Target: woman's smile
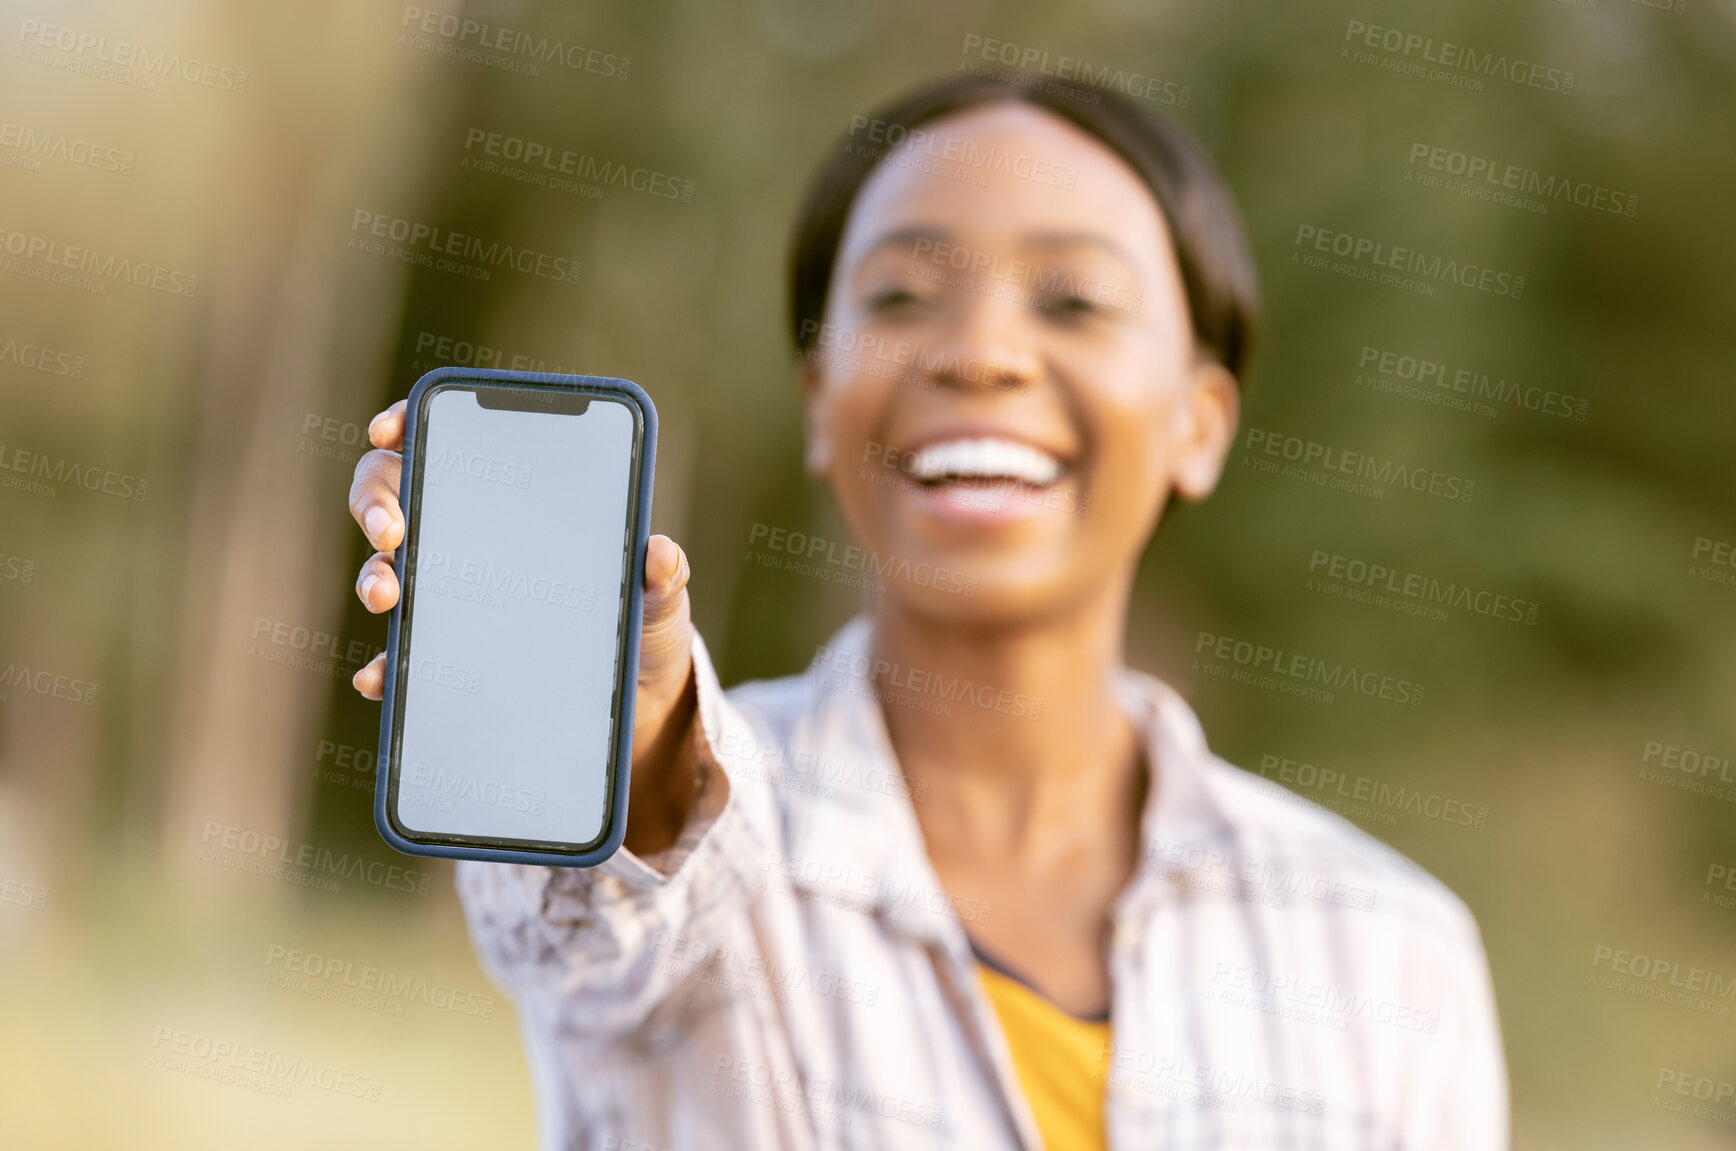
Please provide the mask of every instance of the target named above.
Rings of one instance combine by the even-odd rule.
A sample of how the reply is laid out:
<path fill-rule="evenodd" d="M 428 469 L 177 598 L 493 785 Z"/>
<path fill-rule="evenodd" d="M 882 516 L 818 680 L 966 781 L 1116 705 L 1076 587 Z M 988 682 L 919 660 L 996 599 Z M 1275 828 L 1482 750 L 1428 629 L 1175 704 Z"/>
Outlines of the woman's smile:
<path fill-rule="evenodd" d="M 1059 508 L 1072 494 L 1073 463 L 1070 450 L 1045 447 L 1036 436 L 981 424 L 946 428 L 916 435 L 881 454 L 881 466 L 897 479 L 891 486 L 912 515 L 928 516 L 959 528 L 988 528 L 1025 521 Z"/>

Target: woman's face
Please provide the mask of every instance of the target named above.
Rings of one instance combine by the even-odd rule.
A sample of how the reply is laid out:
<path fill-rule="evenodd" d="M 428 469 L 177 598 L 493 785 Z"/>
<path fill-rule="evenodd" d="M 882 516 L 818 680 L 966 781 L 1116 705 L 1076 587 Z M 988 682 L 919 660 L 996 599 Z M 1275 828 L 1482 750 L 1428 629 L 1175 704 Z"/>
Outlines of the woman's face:
<path fill-rule="evenodd" d="M 1196 356 L 1188 308 L 1165 221 L 1150 191 L 1121 159 L 1094 138 L 1039 108 L 1006 102 L 936 120 L 878 165 L 861 190 L 844 229 L 817 346 L 802 364 L 809 472 L 826 479 L 886 593 L 919 614 L 975 623 L 1032 621 L 1126 586 L 1170 492 L 1201 499 L 1214 487 L 1236 428 L 1238 391 L 1227 371 Z"/>

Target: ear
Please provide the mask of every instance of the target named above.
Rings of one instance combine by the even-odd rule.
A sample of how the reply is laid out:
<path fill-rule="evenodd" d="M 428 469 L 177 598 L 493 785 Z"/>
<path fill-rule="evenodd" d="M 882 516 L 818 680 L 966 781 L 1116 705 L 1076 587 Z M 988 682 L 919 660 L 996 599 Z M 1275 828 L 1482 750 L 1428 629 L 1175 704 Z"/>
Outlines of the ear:
<path fill-rule="evenodd" d="M 1178 400 L 1174 412 L 1174 488 L 1177 495 L 1192 502 L 1202 500 L 1212 492 L 1219 480 L 1239 423 L 1240 389 L 1234 376 L 1220 364 L 1202 358 L 1195 364 L 1184 396 Z"/>
<path fill-rule="evenodd" d="M 800 356 L 796 370 L 798 385 L 802 395 L 804 430 L 805 434 L 804 469 L 810 477 L 822 480 L 829 474 L 833 455 L 830 434 L 830 396 L 821 378 L 820 364 L 806 356 Z"/>

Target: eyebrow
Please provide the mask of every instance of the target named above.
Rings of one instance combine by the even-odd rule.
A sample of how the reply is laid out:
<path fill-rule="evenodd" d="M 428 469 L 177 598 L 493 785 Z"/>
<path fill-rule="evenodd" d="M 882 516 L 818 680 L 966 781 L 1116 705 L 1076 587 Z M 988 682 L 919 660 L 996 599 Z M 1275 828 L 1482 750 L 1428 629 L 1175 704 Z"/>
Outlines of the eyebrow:
<path fill-rule="evenodd" d="M 858 262 L 864 262 L 871 256 L 888 247 L 901 247 L 924 239 L 939 243 L 951 242 L 951 233 L 945 229 L 920 226 L 911 226 L 889 232 L 879 238 L 863 252 Z"/>
<path fill-rule="evenodd" d="M 1033 246 L 1047 247 L 1089 246 L 1101 249 L 1125 262 L 1129 268 L 1137 273 L 1143 270 L 1141 261 L 1137 260 L 1131 251 L 1112 238 L 1095 232 L 1048 232 L 1034 234 L 1025 241 Z"/>

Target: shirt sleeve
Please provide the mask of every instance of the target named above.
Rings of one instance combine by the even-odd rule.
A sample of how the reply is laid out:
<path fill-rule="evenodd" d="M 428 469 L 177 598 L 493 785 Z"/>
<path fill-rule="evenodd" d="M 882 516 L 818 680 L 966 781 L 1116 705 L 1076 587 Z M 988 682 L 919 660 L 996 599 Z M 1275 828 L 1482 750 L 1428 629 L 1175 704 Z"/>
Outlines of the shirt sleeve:
<path fill-rule="evenodd" d="M 624 847 L 596 868 L 571 868 L 460 860 L 455 876 L 474 944 L 491 977 L 517 999 L 521 1010 L 554 1022 L 561 1031 L 604 1039 L 635 1030 L 680 981 L 679 965 L 670 961 L 669 942 L 702 940 L 721 918 L 745 912 L 772 851 L 776 824 L 764 783 L 751 773 L 730 771 L 714 749 L 740 743 L 740 736 L 726 743 L 726 733 L 748 728 L 748 720 L 724 695 L 704 644 L 695 632 L 693 652 L 699 719 L 693 740 L 702 775 L 698 795 L 676 842 L 663 851 L 640 857 Z"/>
<path fill-rule="evenodd" d="M 1493 989 L 1481 937 L 1469 910 L 1459 906 L 1463 927 L 1447 977 L 1435 1065 L 1428 1080 L 1432 1087 L 1430 1105 L 1419 1110 L 1422 1123 L 1414 1125 L 1406 1145 L 1436 1151 L 1505 1151 L 1510 1147 L 1509 1086 Z"/>

